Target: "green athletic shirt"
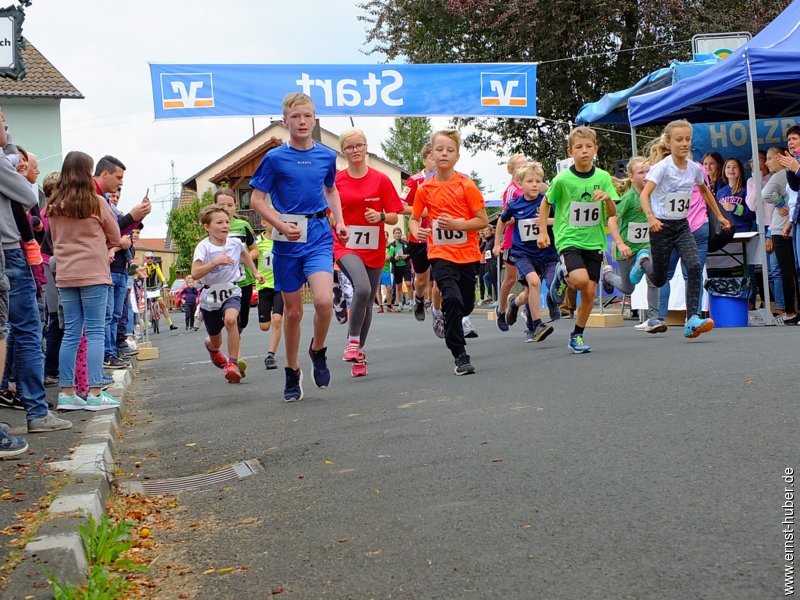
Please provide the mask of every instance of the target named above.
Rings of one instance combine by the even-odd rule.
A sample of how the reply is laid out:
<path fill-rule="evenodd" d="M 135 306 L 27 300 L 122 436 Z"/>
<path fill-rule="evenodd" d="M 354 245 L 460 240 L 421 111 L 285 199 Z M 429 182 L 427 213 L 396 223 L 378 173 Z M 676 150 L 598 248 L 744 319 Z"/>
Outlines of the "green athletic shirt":
<path fill-rule="evenodd" d="M 622 196 L 616 207 L 616 214 L 619 219 L 619 230 L 622 238 L 625 243 L 631 250 L 634 257 L 641 249 L 649 249 L 650 245 L 649 241 L 641 242 L 636 242 L 628 238 L 630 233 L 635 238 L 637 234 L 641 236 L 641 232 L 632 231 L 628 231 L 630 223 L 647 223 L 647 218 L 641 207 L 639 193 L 632 188 L 625 192 Z M 615 249 L 615 260 L 619 260 L 616 248 Z"/>
<path fill-rule="evenodd" d="M 387 252 L 393 259 L 398 254 L 408 254 L 407 244 L 402 241 L 391 241 L 387 246 Z M 408 259 L 395 259 L 394 263 L 396 267 L 404 267 L 409 264 Z"/>
<path fill-rule="evenodd" d="M 554 232 L 556 249 L 560 252 L 569 247 L 585 250 L 605 250 L 606 246 L 605 224 L 607 219 L 603 202 L 599 202 L 599 213 L 588 206 L 582 209 L 578 204 L 595 202 L 591 198 L 597 189 L 605 191 L 613 200 L 617 200 L 618 196 L 608 173 L 594 166 L 589 173 L 578 173 L 573 166 L 555 176 L 546 194 L 547 202 L 554 206 Z M 598 223 L 588 226 L 578 226 L 570 223 L 570 218 L 585 223 L 587 218 Z M 577 210 L 578 216 L 573 215 Z"/>
<path fill-rule="evenodd" d="M 234 237 L 240 240 L 244 246 L 246 252 L 249 252 L 251 246 L 255 241 L 255 235 L 251 225 L 248 221 L 234 217 L 230 221 L 229 237 Z M 235 283 L 240 287 L 244 287 L 256 283 L 254 278 L 241 260 L 240 269 L 245 277 Z"/>
<path fill-rule="evenodd" d="M 256 242 L 258 249 L 258 254 L 257 263 L 259 272 L 264 278 L 264 284 L 256 282 L 255 285 L 256 289 L 259 290 L 268 288 L 273 289 L 274 285 L 273 267 L 272 263 L 273 259 L 272 251 L 273 247 L 273 242 L 265 232 L 256 237 Z"/>

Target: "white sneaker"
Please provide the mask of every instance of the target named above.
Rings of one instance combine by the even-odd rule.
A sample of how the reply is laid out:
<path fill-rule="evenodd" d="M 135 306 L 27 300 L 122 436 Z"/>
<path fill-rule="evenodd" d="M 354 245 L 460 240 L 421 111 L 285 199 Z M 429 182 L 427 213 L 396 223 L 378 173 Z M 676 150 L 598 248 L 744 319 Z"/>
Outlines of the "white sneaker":
<path fill-rule="evenodd" d="M 475 330 L 474 326 L 471 322 L 468 316 L 462 318 L 462 326 L 465 338 L 476 338 L 479 336 Z"/>
<path fill-rule="evenodd" d="M 56 410 L 84 410 L 87 406 L 87 402 L 80 397 L 75 393 L 68 395 L 60 391 L 58 398 Z"/>
<path fill-rule="evenodd" d="M 637 331 L 646 331 L 648 326 L 648 321 L 644 321 L 640 323 L 634 326 Z"/>

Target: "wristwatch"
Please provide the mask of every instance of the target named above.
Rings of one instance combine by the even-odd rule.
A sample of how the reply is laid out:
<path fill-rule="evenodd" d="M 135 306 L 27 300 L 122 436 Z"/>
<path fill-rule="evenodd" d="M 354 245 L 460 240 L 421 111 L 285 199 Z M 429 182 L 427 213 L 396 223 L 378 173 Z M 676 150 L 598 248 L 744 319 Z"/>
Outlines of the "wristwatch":
<path fill-rule="evenodd" d="M 386 218 L 386 215 L 384 211 L 381 211 L 380 216 L 381 222 L 385 222 Z"/>

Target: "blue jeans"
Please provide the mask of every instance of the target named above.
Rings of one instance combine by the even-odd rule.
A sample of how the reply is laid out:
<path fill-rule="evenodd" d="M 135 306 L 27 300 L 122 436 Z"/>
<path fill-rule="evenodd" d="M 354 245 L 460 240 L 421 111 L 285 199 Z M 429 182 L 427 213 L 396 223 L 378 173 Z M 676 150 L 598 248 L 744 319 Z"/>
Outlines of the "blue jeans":
<path fill-rule="evenodd" d="M 110 286 L 103 284 L 78 287 L 60 288 L 61 298 L 64 314 L 64 334 L 59 355 L 59 379 L 61 388 L 73 387 L 75 375 L 75 361 L 82 333 L 85 332 L 87 344 L 88 387 L 101 387 L 103 381 L 104 328 L 107 298 Z"/>
<path fill-rule="evenodd" d="M 48 411 L 45 399 L 44 376 L 44 363 L 42 349 L 42 330 L 36 300 L 36 286 L 29 266 L 21 249 L 4 250 L 6 271 L 10 286 L 9 297 L 9 316 L 8 323 L 11 335 L 8 341 L 8 352 L 13 353 L 18 395 L 25 408 L 28 421 L 46 416 Z"/>
<path fill-rule="evenodd" d="M 776 309 L 784 309 L 784 302 L 783 287 L 781 277 L 781 272 L 775 252 L 767 253 L 767 262 L 769 283 L 773 301 Z"/>
<path fill-rule="evenodd" d="M 117 334 L 117 326 L 122 315 L 124 302 L 127 289 L 127 273 L 111 272 L 112 285 L 109 287 L 107 301 L 105 317 L 105 346 L 104 350 L 106 356 L 117 357 L 117 346 L 116 342 Z"/>
<path fill-rule="evenodd" d="M 709 226 L 707 222 L 694 232 L 693 234 L 697 247 L 698 256 L 700 260 L 701 276 L 700 287 L 701 291 L 695 313 L 700 315 L 702 308 L 702 270 L 705 265 L 708 249 Z M 669 283 L 675 272 L 679 258 L 677 252 L 673 251 L 670 257 L 667 275 L 667 281 L 664 286 L 660 288 L 659 309 L 659 317 L 664 320 L 668 315 L 668 309 L 670 290 L 670 285 Z M 685 282 L 687 278 L 687 273 L 685 267 L 681 266 Z M 686 306 L 687 314 L 691 314 L 691 308 Z"/>

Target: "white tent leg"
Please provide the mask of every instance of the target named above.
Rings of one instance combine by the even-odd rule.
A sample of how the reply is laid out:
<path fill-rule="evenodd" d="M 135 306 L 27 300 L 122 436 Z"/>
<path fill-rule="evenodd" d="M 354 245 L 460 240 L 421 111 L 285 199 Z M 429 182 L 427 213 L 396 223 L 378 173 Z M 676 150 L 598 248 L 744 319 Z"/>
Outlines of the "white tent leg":
<path fill-rule="evenodd" d="M 761 173 L 759 165 L 758 144 L 754 100 L 753 82 L 749 80 L 746 83 L 746 90 L 748 106 L 750 137 L 752 153 L 754 186 L 754 190 L 756 197 L 756 206 L 757 224 L 761 249 L 762 277 L 764 292 L 764 323 L 768 325 L 775 325 L 771 310 L 770 299 L 768 264 L 765 243 L 764 216 Z"/>

